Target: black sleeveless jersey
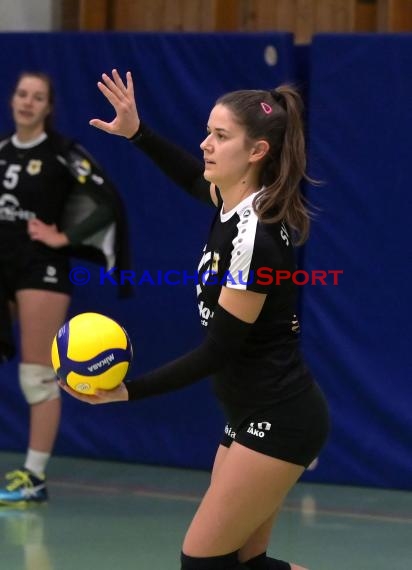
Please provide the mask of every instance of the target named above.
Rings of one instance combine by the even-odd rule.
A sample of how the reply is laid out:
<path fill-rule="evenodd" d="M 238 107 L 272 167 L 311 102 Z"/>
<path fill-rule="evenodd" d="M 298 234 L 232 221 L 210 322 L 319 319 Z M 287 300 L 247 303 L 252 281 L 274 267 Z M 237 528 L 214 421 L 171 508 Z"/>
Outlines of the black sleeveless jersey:
<path fill-rule="evenodd" d="M 199 313 L 202 325 L 207 327 L 211 320 L 221 291 L 222 286 L 244 290 L 250 290 L 267 295 L 264 305 L 237 360 L 228 364 L 215 378 L 214 386 L 216 394 L 222 401 L 246 406 L 269 404 L 292 396 L 306 388 L 311 382 L 311 377 L 302 360 L 299 349 L 299 324 L 295 313 L 296 301 L 296 288 L 291 279 L 277 279 L 280 271 L 289 271 L 291 275 L 295 269 L 295 259 L 289 231 L 284 223 L 267 224 L 259 221 L 252 205 L 255 194 L 246 198 L 231 211 L 224 213 L 221 207 L 213 221 L 198 269 L 198 282 L 197 289 Z"/>

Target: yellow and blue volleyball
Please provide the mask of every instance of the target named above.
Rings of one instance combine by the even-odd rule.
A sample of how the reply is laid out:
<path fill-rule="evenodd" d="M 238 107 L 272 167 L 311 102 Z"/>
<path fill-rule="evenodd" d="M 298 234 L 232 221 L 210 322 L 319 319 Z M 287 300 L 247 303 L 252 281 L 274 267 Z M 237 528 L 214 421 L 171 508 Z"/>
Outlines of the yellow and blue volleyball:
<path fill-rule="evenodd" d="M 76 315 L 64 324 L 59 330 L 53 340 L 51 354 L 53 367 L 57 377 L 64 381 L 73 389 L 80 393 L 87 394 L 93 394 L 96 389 L 110 390 L 118 386 L 124 379 L 131 363 L 133 355 L 132 346 L 128 335 L 124 328 L 114 320 L 104 315 L 97 313 L 88 312 Z"/>

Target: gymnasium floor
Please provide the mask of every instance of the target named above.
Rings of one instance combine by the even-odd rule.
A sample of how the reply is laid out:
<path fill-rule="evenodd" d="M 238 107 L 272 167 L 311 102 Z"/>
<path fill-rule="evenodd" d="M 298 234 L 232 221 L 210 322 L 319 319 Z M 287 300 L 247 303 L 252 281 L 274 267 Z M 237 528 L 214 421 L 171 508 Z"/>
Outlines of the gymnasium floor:
<path fill-rule="evenodd" d="M 54 457 L 49 472 L 49 487 L 52 497 L 48 505 L 24 510 L 0 508 L 0 568 L 6 570 L 177 570 L 180 546 L 185 530 L 208 483 L 208 473 L 175 469 Z M 283 559 L 292 559 L 314 570 L 412 570 L 412 493 L 371 489 L 307 484 L 299 483 L 288 499 L 274 533 L 269 552 Z M 17 454 L 0 453 L 0 474 L 21 464 L 23 457 Z"/>

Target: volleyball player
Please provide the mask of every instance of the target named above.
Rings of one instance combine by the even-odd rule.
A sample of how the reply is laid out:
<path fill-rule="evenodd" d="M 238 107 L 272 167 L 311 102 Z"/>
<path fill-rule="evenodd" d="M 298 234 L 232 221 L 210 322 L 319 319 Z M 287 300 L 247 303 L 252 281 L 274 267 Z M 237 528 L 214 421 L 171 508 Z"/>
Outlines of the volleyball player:
<path fill-rule="evenodd" d="M 0 328 L 2 332 L 0 340 L 0 362 L 12 358 L 15 353 L 9 302 L 18 318 L 20 339 L 20 361 L 18 371 L 20 387 L 30 410 L 30 423 L 27 454 L 23 465 L 7 474 L 4 488 L 0 490 L 0 505 L 22 506 L 46 501 L 48 497 L 45 473 L 58 429 L 61 408 L 59 390 L 51 367 L 50 350 L 52 339 L 64 321 L 69 306 L 72 287 L 69 278 L 69 254 L 74 253 L 105 263 L 101 245 L 105 241 L 105 254 L 110 257 L 117 255 L 121 248 L 116 245 L 114 211 L 119 218 L 119 197 L 101 169 L 82 147 L 53 130 L 51 121 L 54 99 L 54 92 L 51 80 L 46 74 L 35 72 L 24 72 L 19 77 L 11 98 L 11 106 L 15 127 L 14 133 L 0 141 Z"/>
<path fill-rule="evenodd" d="M 230 570 L 241 569 L 302 570 L 302 566 L 268 557 L 266 551 L 273 524 L 285 498 L 305 469 L 318 454 L 326 439 L 329 427 L 328 411 L 323 395 L 302 359 L 299 347 L 299 324 L 295 313 L 296 288 L 290 280 L 275 281 L 276 271 L 293 271 L 295 267 L 293 245 L 303 243 L 308 236 L 309 218 L 299 187 L 305 175 L 306 160 L 300 97 L 291 86 L 281 86 L 270 91 L 254 90 L 231 92 L 219 98 L 209 116 L 206 136 L 201 145 L 205 163 L 200 162 L 141 123 L 136 107 L 131 73 L 127 73 L 126 84 L 114 69 L 111 77 L 104 73 L 98 86 L 117 112 L 112 122 L 92 119 L 91 125 L 110 133 L 127 137 L 171 178 L 190 193 L 215 206 L 217 211 L 199 264 L 198 303 L 200 320 L 206 334 L 202 344 L 187 354 L 112 391 L 101 391 L 94 396 L 82 396 L 60 383 L 66 391 L 80 400 L 94 404 L 138 399 L 183 387 L 212 374 L 214 390 L 226 414 L 227 423 L 215 460 L 210 485 L 192 521 L 183 542 L 180 565 L 183 570 Z"/>

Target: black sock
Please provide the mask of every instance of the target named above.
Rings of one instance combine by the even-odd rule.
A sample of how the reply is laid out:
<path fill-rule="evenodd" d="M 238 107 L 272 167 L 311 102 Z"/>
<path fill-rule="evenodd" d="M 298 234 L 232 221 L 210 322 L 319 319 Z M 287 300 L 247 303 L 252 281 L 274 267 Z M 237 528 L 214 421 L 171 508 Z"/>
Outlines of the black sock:
<path fill-rule="evenodd" d="M 266 560 L 267 562 L 267 557 L 266 552 L 263 552 L 263 553 L 245 562 L 246 567 L 250 570 L 265 570 L 267 569 Z"/>
<path fill-rule="evenodd" d="M 286 562 L 268 557 L 265 552 L 251 559 L 244 563 L 246 567 L 250 570 L 291 570 L 290 564 Z"/>
<path fill-rule="evenodd" d="M 238 561 L 238 551 L 226 555 L 209 557 L 192 557 L 187 555 L 182 552 L 181 555 L 181 570 L 236 570 L 247 569 L 247 566 L 245 566 Z"/>

